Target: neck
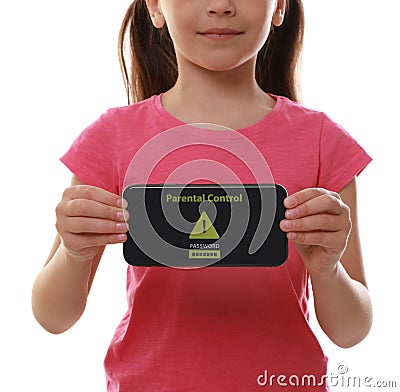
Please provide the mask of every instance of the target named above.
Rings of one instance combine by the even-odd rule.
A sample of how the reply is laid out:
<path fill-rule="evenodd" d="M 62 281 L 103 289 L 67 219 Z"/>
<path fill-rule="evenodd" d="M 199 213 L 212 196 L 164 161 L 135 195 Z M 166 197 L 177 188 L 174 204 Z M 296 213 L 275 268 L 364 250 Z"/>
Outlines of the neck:
<path fill-rule="evenodd" d="M 198 122 L 207 121 L 212 122 L 227 123 L 227 113 L 236 126 L 247 126 L 246 121 L 251 123 L 256 121 L 272 108 L 274 103 L 273 99 L 263 92 L 256 82 L 255 77 L 255 59 L 232 70 L 224 71 L 210 71 L 200 67 L 191 66 L 189 70 L 182 66 L 179 70 L 179 76 L 174 87 L 164 94 L 163 99 L 164 107 L 172 114 L 186 122 Z M 232 119 L 232 113 L 237 113 L 243 120 Z"/>

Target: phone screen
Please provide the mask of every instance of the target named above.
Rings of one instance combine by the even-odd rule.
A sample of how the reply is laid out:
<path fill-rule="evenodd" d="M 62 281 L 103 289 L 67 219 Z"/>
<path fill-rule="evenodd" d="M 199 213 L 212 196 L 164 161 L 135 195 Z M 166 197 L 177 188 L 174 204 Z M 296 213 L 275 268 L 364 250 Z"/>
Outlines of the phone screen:
<path fill-rule="evenodd" d="M 167 266 L 179 268 L 196 268 L 208 266 L 253 266 L 272 267 L 282 265 L 287 259 L 288 247 L 286 235 L 279 227 L 279 222 L 284 219 L 285 209 L 283 201 L 288 194 L 282 185 L 274 184 L 137 184 L 126 187 L 122 195 L 128 202 L 127 209 L 130 213 L 128 238 L 124 245 L 124 258 L 129 264 L 139 266 Z"/>

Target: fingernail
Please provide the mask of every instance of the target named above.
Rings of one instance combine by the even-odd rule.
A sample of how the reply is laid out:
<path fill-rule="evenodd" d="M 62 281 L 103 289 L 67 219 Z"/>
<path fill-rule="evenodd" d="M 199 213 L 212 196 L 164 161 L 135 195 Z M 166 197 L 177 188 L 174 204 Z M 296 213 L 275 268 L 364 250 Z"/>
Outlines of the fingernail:
<path fill-rule="evenodd" d="M 287 210 L 285 213 L 286 218 L 289 218 L 290 219 L 295 217 L 296 215 L 296 210 L 290 209 L 291 210 Z"/>
<path fill-rule="evenodd" d="M 128 204 L 126 200 L 122 198 L 121 198 L 117 200 L 117 206 L 121 208 L 127 208 Z"/>
<path fill-rule="evenodd" d="M 126 210 L 122 210 L 124 211 L 118 211 L 116 215 L 117 215 L 117 220 L 119 220 L 123 222 L 125 221 L 125 222 L 129 220 L 130 216 L 128 211 Z"/>
<path fill-rule="evenodd" d="M 290 229 L 294 226 L 294 222 L 289 220 L 284 220 L 283 219 L 282 224 L 285 229 Z"/>
<path fill-rule="evenodd" d="M 128 230 L 128 225 L 125 223 L 117 223 L 116 226 L 117 231 L 119 231 L 124 232 Z"/>
<path fill-rule="evenodd" d="M 296 201 L 294 197 L 289 197 L 285 199 L 285 203 L 284 203 L 286 207 L 291 208 L 295 206 L 296 205 Z"/>

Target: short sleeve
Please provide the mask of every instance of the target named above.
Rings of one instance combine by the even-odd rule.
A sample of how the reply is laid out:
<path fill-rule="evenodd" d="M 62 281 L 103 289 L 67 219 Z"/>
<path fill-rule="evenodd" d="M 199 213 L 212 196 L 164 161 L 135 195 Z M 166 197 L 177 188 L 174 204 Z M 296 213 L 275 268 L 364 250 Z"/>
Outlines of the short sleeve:
<path fill-rule="evenodd" d="M 320 139 L 318 187 L 322 187 L 333 191 L 338 192 L 356 176 L 358 176 L 371 161 L 372 159 L 366 152 L 354 139 L 350 134 L 339 125 L 334 122 L 324 114 L 322 125 Z"/>
<path fill-rule="evenodd" d="M 118 191 L 116 154 L 115 149 L 116 142 L 115 127 L 112 118 L 112 108 L 99 117 L 98 119 L 86 128 L 83 131 L 72 144 L 70 148 L 60 159 L 81 181 L 88 185 L 96 186 L 107 190 L 113 193 L 117 193 Z"/>

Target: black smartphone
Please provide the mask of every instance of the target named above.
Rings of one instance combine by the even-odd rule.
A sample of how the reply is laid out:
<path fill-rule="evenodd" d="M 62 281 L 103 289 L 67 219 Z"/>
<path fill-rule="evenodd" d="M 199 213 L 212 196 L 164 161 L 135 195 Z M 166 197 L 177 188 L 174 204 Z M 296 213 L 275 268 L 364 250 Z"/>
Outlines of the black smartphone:
<path fill-rule="evenodd" d="M 288 246 L 286 235 L 279 227 L 279 222 L 284 219 L 285 209 L 283 202 L 287 195 L 285 188 L 277 184 L 135 184 L 125 188 L 123 196 L 128 202 L 128 209 L 130 216 L 128 238 L 123 247 L 124 258 L 129 264 L 137 266 L 167 266 L 179 268 L 196 268 L 209 266 L 234 267 L 272 267 L 281 265 L 287 260 Z"/>

